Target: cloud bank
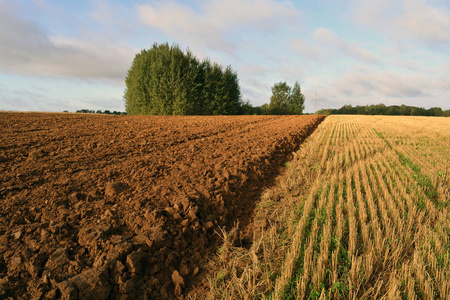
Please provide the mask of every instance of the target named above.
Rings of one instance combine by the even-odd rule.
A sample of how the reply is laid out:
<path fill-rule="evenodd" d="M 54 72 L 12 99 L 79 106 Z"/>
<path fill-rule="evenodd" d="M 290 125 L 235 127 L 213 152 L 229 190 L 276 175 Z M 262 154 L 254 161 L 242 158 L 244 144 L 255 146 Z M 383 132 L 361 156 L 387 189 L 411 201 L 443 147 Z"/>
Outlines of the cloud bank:
<path fill-rule="evenodd" d="M 45 76 L 59 78 L 69 77 L 83 79 L 92 79 L 116 82 L 122 82 L 137 50 L 124 43 L 119 42 L 113 39 L 106 39 L 101 36 L 94 36 L 94 38 L 86 39 L 69 38 L 61 36 L 52 36 L 43 28 L 36 23 L 17 16 L 13 8 L 4 2 L 0 2 L 0 71 L 4 73 L 19 74 L 29 76 Z"/>
<path fill-rule="evenodd" d="M 243 32 L 253 31 L 253 34 L 273 34 L 282 27 L 298 25 L 300 14 L 291 1 L 284 1 L 280 2 L 271 0 L 231 0 L 227 1 L 217 0 L 201 1 L 195 6 L 173 1 L 166 1 L 143 5 L 138 8 L 138 14 L 142 23 L 154 29 L 160 30 L 163 34 L 187 45 L 195 45 L 200 48 L 235 54 L 238 46 L 236 38 Z"/>

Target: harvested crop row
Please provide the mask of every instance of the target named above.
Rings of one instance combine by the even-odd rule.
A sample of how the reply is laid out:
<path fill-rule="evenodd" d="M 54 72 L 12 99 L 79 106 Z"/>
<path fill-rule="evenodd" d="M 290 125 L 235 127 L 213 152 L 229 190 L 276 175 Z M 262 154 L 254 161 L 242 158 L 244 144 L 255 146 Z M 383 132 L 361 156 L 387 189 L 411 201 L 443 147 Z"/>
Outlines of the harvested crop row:
<path fill-rule="evenodd" d="M 153 299 L 186 295 L 194 285 L 206 284 L 204 267 L 210 254 L 215 252 L 219 237 L 214 233 L 219 227 L 232 224 L 238 220 L 245 225 L 251 222 L 256 199 L 263 188 L 272 182 L 274 176 L 287 158 L 324 118 L 316 116 L 175 117 L 140 117 L 67 114 L 1 113 L 0 118 L 0 198 L 2 205 L 0 212 L 0 296 L 33 298 L 44 297 L 103 298 L 148 296 Z"/>
<path fill-rule="evenodd" d="M 258 298 L 269 295 L 272 299 L 344 298 L 370 299 L 385 298 L 390 299 L 405 298 L 446 299 L 450 297 L 450 251 L 449 244 L 450 222 L 450 185 L 449 144 L 450 140 L 448 120 L 443 118 L 429 118 L 346 116 L 333 116 L 326 119 L 296 154 L 279 186 L 264 195 L 256 218 L 260 228 L 249 250 L 234 248 L 228 254 L 228 261 L 220 262 L 228 275 L 227 280 L 214 280 L 214 292 L 222 298 Z"/>

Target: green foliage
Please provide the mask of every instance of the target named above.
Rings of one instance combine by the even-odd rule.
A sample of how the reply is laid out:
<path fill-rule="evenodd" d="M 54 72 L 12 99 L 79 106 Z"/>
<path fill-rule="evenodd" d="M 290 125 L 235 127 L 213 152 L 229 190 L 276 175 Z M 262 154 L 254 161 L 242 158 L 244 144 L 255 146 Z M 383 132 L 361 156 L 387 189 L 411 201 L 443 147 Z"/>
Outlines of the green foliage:
<path fill-rule="evenodd" d="M 353 107 L 352 105 L 345 105 L 338 109 L 322 109 L 318 111 L 318 114 L 323 114 L 327 115 L 334 114 L 347 114 L 370 115 L 399 115 L 422 116 L 441 116 L 450 117 L 450 110 L 444 111 L 440 107 L 435 107 L 427 109 L 420 107 L 401 105 L 386 106 L 383 104 L 378 104 L 376 105 L 357 106 Z"/>
<path fill-rule="evenodd" d="M 379 132 L 374 129 L 373 129 L 378 136 L 385 141 L 385 142 L 390 149 L 392 149 L 393 148 L 390 142 L 384 137 L 382 132 Z"/>
<path fill-rule="evenodd" d="M 292 114 L 294 114 L 298 115 L 302 114 L 304 109 L 305 109 L 305 104 L 304 106 L 305 99 L 304 95 L 301 92 L 301 88 L 299 83 L 295 82 L 294 86 L 293 86 L 289 101 L 289 109 Z"/>
<path fill-rule="evenodd" d="M 294 87 L 290 87 L 286 82 L 280 82 L 275 84 L 272 88 L 272 95 L 270 100 L 270 104 L 266 107 L 261 107 L 263 114 L 273 114 L 277 115 L 284 114 L 302 114 L 304 109 L 304 103 L 305 99 L 303 94 L 301 92 L 301 88 L 299 83 L 297 81 L 294 85 Z"/>
<path fill-rule="evenodd" d="M 291 87 L 285 82 L 280 82 L 275 84 L 272 88 L 272 94 L 269 107 L 270 107 L 271 114 L 287 114 L 288 110 L 289 100 L 291 92 Z"/>
<path fill-rule="evenodd" d="M 410 169 L 414 171 L 413 177 L 416 181 L 418 186 L 423 190 L 428 199 L 432 200 L 433 204 L 438 208 L 442 207 L 446 207 L 447 205 L 446 203 L 442 203 L 438 201 L 438 197 L 439 193 L 437 189 L 433 184 L 430 177 L 422 173 L 419 166 L 406 156 L 400 152 L 396 151 L 402 165 L 409 167 Z"/>
<path fill-rule="evenodd" d="M 242 114 L 247 115 L 256 115 L 261 114 L 258 107 L 253 107 L 249 101 L 250 100 L 247 100 L 243 102 L 242 109 Z"/>
<path fill-rule="evenodd" d="M 261 115 L 269 115 L 270 113 L 270 108 L 269 104 L 266 103 L 262 105 L 259 110 Z"/>
<path fill-rule="evenodd" d="M 131 115 L 199 115 L 240 114 L 244 113 L 244 104 L 242 100 L 237 75 L 229 65 L 224 71 L 221 66 L 208 60 L 200 62 L 188 49 L 185 54 L 178 45 L 169 46 L 168 43 L 159 45 L 155 43 L 151 49 L 143 50 L 135 56 L 134 60 L 125 80 L 126 88 L 123 96 L 127 113 Z"/>

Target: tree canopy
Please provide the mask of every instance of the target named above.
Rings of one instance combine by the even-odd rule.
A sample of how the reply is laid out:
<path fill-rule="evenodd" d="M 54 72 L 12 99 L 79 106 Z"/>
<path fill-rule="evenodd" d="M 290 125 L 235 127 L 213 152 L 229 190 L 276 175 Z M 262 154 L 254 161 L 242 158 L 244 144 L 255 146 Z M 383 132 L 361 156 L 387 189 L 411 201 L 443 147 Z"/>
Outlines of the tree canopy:
<path fill-rule="evenodd" d="M 379 104 L 375 105 L 357 106 L 353 107 L 352 105 L 345 105 L 338 109 L 323 109 L 318 111 L 318 114 L 348 114 L 371 115 L 398 115 L 421 116 L 450 116 L 450 110 L 444 111 L 440 107 L 435 107 L 427 109 L 420 107 L 411 106 L 403 105 L 398 106 L 398 105 L 387 106 L 383 104 Z"/>
<path fill-rule="evenodd" d="M 272 90 L 272 95 L 270 100 L 270 104 L 261 108 L 265 114 L 302 114 L 304 109 L 304 103 L 305 99 L 303 94 L 301 92 L 301 88 L 299 83 L 295 81 L 294 87 L 290 87 L 286 82 L 280 82 L 273 85 Z"/>
<path fill-rule="evenodd" d="M 136 55 L 125 80 L 126 86 L 124 96 L 126 112 L 131 115 L 227 115 L 244 113 L 245 106 L 242 100 L 239 83 L 237 75 L 230 66 L 225 68 L 207 59 L 200 62 L 188 49 L 185 54 L 178 45 L 159 44 L 155 43 L 151 49 L 143 50 Z"/>

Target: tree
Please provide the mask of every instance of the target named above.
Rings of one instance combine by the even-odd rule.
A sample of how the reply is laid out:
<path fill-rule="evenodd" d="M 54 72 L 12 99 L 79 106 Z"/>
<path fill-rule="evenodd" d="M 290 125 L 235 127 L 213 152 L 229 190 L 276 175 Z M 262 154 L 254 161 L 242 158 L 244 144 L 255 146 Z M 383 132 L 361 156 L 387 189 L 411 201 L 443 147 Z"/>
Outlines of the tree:
<path fill-rule="evenodd" d="M 305 107 L 304 105 L 305 99 L 304 95 L 301 92 L 301 88 L 299 83 L 295 82 L 293 89 L 292 87 L 292 92 L 290 96 L 289 101 L 288 110 L 293 114 L 299 115 L 302 114 Z"/>
<path fill-rule="evenodd" d="M 127 114 L 134 115 L 195 115 L 239 114 L 243 112 L 240 88 L 237 75 L 229 66 L 224 70 L 221 66 L 208 60 L 201 62 L 188 50 L 184 53 L 177 44 L 170 47 L 167 43 L 159 45 L 155 43 L 151 49 L 143 50 L 136 55 L 125 79 L 126 87 L 124 94 L 125 105 Z"/>
<path fill-rule="evenodd" d="M 430 116 L 443 116 L 444 114 L 442 108 L 438 107 L 433 107 L 429 109 Z"/>
<path fill-rule="evenodd" d="M 270 113 L 270 108 L 269 104 L 265 103 L 266 104 L 261 105 L 259 109 L 261 115 L 269 115 Z"/>
<path fill-rule="evenodd" d="M 304 96 L 301 92 L 300 84 L 297 81 L 292 89 L 286 82 L 280 82 L 275 84 L 272 88 L 272 94 L 269 105 L 271 114 L 302 114 L 304 109 Z"/>
<path fill-rule="evenodd" d="M 275 85 L 271 88 L 272 90 L 272 94 L 269 105 L 270 107 L 271 114 L 288 114 L 288 110 L 289 102 L 291 91 L 291 87 L 285 82 L 281 82 L 274 84 Z"/>
<path fill-rule="evenodd" d="M 258 114 L 258 108 L 252 106 L 249 100 L 247 100 L 243 102 L 242 109 L 242 114 L 247 115 L 254 115 Z"/>

